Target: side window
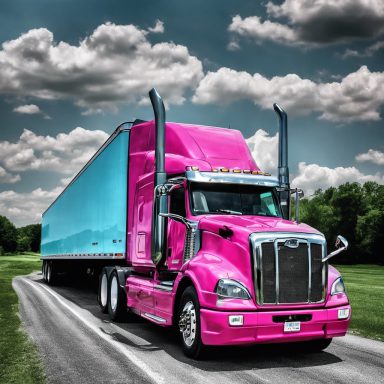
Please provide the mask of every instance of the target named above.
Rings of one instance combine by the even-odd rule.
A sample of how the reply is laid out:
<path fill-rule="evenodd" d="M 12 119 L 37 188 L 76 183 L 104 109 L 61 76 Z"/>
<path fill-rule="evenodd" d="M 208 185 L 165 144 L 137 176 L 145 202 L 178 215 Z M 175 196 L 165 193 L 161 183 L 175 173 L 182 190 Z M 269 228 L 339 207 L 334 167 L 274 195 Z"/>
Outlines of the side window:
<path fill-rule="evenodd" d="M 260 195 L 261 202 L 261 206 L 263 210 L 266 214 L 274 216 L 278 216 L 278 212 L 276 211 L 276 207 L 274 203 L 272 193 L 270 192 L 265 192 Z"/>
<path fill-rule="evenodd" d="M 186 217 L 185 196 L 185 189 L 183 188 L 178 188 L 172 192 L 170 199 L 170 213 L 176 214 L 181 216 Z"/>

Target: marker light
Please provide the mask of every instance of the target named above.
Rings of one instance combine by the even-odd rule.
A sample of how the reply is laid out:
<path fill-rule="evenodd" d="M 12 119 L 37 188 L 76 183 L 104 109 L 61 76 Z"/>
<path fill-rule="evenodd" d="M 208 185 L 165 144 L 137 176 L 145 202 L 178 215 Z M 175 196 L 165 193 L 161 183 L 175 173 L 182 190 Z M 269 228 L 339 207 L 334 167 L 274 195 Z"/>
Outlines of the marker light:
<path fill-rule="evenodd" d="M 245 174 L 249 174 L 252 172 L 249 170 L 243 170 L 243 173 Z"/>
<path fill-rule="evenodd" d="M 243 324 L 243 315 L 230 315 L 228 318 L 229 325 L 232 326 L 242 326 Z"/>
<path fill-rule="evenodd" d="M 212 172 L 218 172 L 218 169 L 214 168 L 213 167 Z"/>
<path fill-rule="evenodd" d="M 227 168 L 221 168 L 220 171 L 223 172 L 229 172 L 229 169 Z"/>
<path fill-rule="evenodd" d="M 199 167 L 195 166 L 192 166 L 191 169 L 193 171 L 199 171 Z"/>
<path fill-rule="evenodd" d="M 338 312 L 338 319 L 347 319 L 349 316 L 349 310 L 348 308 L 346 309 L 339 309 Z"/>
<path fill-rule="evenodd" d="M 241 170 L 239 169 L 233 169 L 233 171 L 231 172 L 236 173 L 241 173 Z"/>
<path fill-rule="evenodd" d="M 265 171 L 264 176 L 271 176 L 271 174 L 270 173 L 266 173 Z"/>
<path fill-rule="evenodd" d="M 252 171 L 253 176 L 254 175 L 259 175 L 263 173 L 260 171 Z"/>
<path fill-rule="evenodd" d="M 333 295 L 341 293 L 345 293 L 345 287 L 343 281 L 344 280 L 340 277 L 333 282 L 333 283 L 331 287 L 331 295 Z"/>

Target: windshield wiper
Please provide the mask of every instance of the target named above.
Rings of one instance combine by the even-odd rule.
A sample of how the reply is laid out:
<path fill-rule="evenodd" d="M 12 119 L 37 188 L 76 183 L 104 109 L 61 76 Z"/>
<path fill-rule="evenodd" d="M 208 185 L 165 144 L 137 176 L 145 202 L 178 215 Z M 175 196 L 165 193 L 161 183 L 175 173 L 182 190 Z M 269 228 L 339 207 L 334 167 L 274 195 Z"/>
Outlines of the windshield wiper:
<path fill-rule="evenodd" d="M 242 212 L 226 209 L 217 209 L 213 212 L 227 213 L 229 214 L 242 215 Z"/>

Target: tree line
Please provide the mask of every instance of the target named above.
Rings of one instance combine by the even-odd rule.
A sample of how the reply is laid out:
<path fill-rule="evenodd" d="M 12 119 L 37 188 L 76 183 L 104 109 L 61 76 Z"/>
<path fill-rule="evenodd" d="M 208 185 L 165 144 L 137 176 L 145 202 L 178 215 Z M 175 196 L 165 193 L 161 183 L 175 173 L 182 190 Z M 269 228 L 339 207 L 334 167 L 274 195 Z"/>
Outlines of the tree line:
<path fill-rule="evenodd" d="M 13 254 L 17 252 L 26 252 L 30 251 L 35 252 L 40 252 L 41 224 L 33 224 L 18 228 L 7 218 L 4 216 L 0 216 L 0 256 L 6 254 Z"/>
<path fill-rule="evenodd" d="M 364 263 L 371 263 L 384 264 L 384 186 L 374 182 L 367 182 L 362 185 L 358 183 L 346 183 L 337 188 L 331 187 L 324 191 L 318 189 L 312 197 L 300 200 L 300 221 L 306 223 L 322 232 L 326 238 L 329 252 L 333 250 L 336 237 L 339 234 L 344 236 L 349 242 L 349 249 L 335 257 L 334 262 L 343 264 Z"/>

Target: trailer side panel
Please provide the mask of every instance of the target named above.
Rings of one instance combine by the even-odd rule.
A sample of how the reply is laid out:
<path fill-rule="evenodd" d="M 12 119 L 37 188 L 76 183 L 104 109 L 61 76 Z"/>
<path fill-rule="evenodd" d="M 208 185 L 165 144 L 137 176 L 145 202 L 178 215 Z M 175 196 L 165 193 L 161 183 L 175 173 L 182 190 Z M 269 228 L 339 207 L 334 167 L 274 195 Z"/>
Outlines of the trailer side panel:
<path fill-rule="evenodd" d="M 44 214 L 42 224 L 42 239 L 41 248 L 42 258 L 51 258 L 70 259 L 77 258 L 92 259 L 125 258 L 126 254 L 127 189 L 128 155 L 129 131 L 121 131 L 74 180 Z"/>

